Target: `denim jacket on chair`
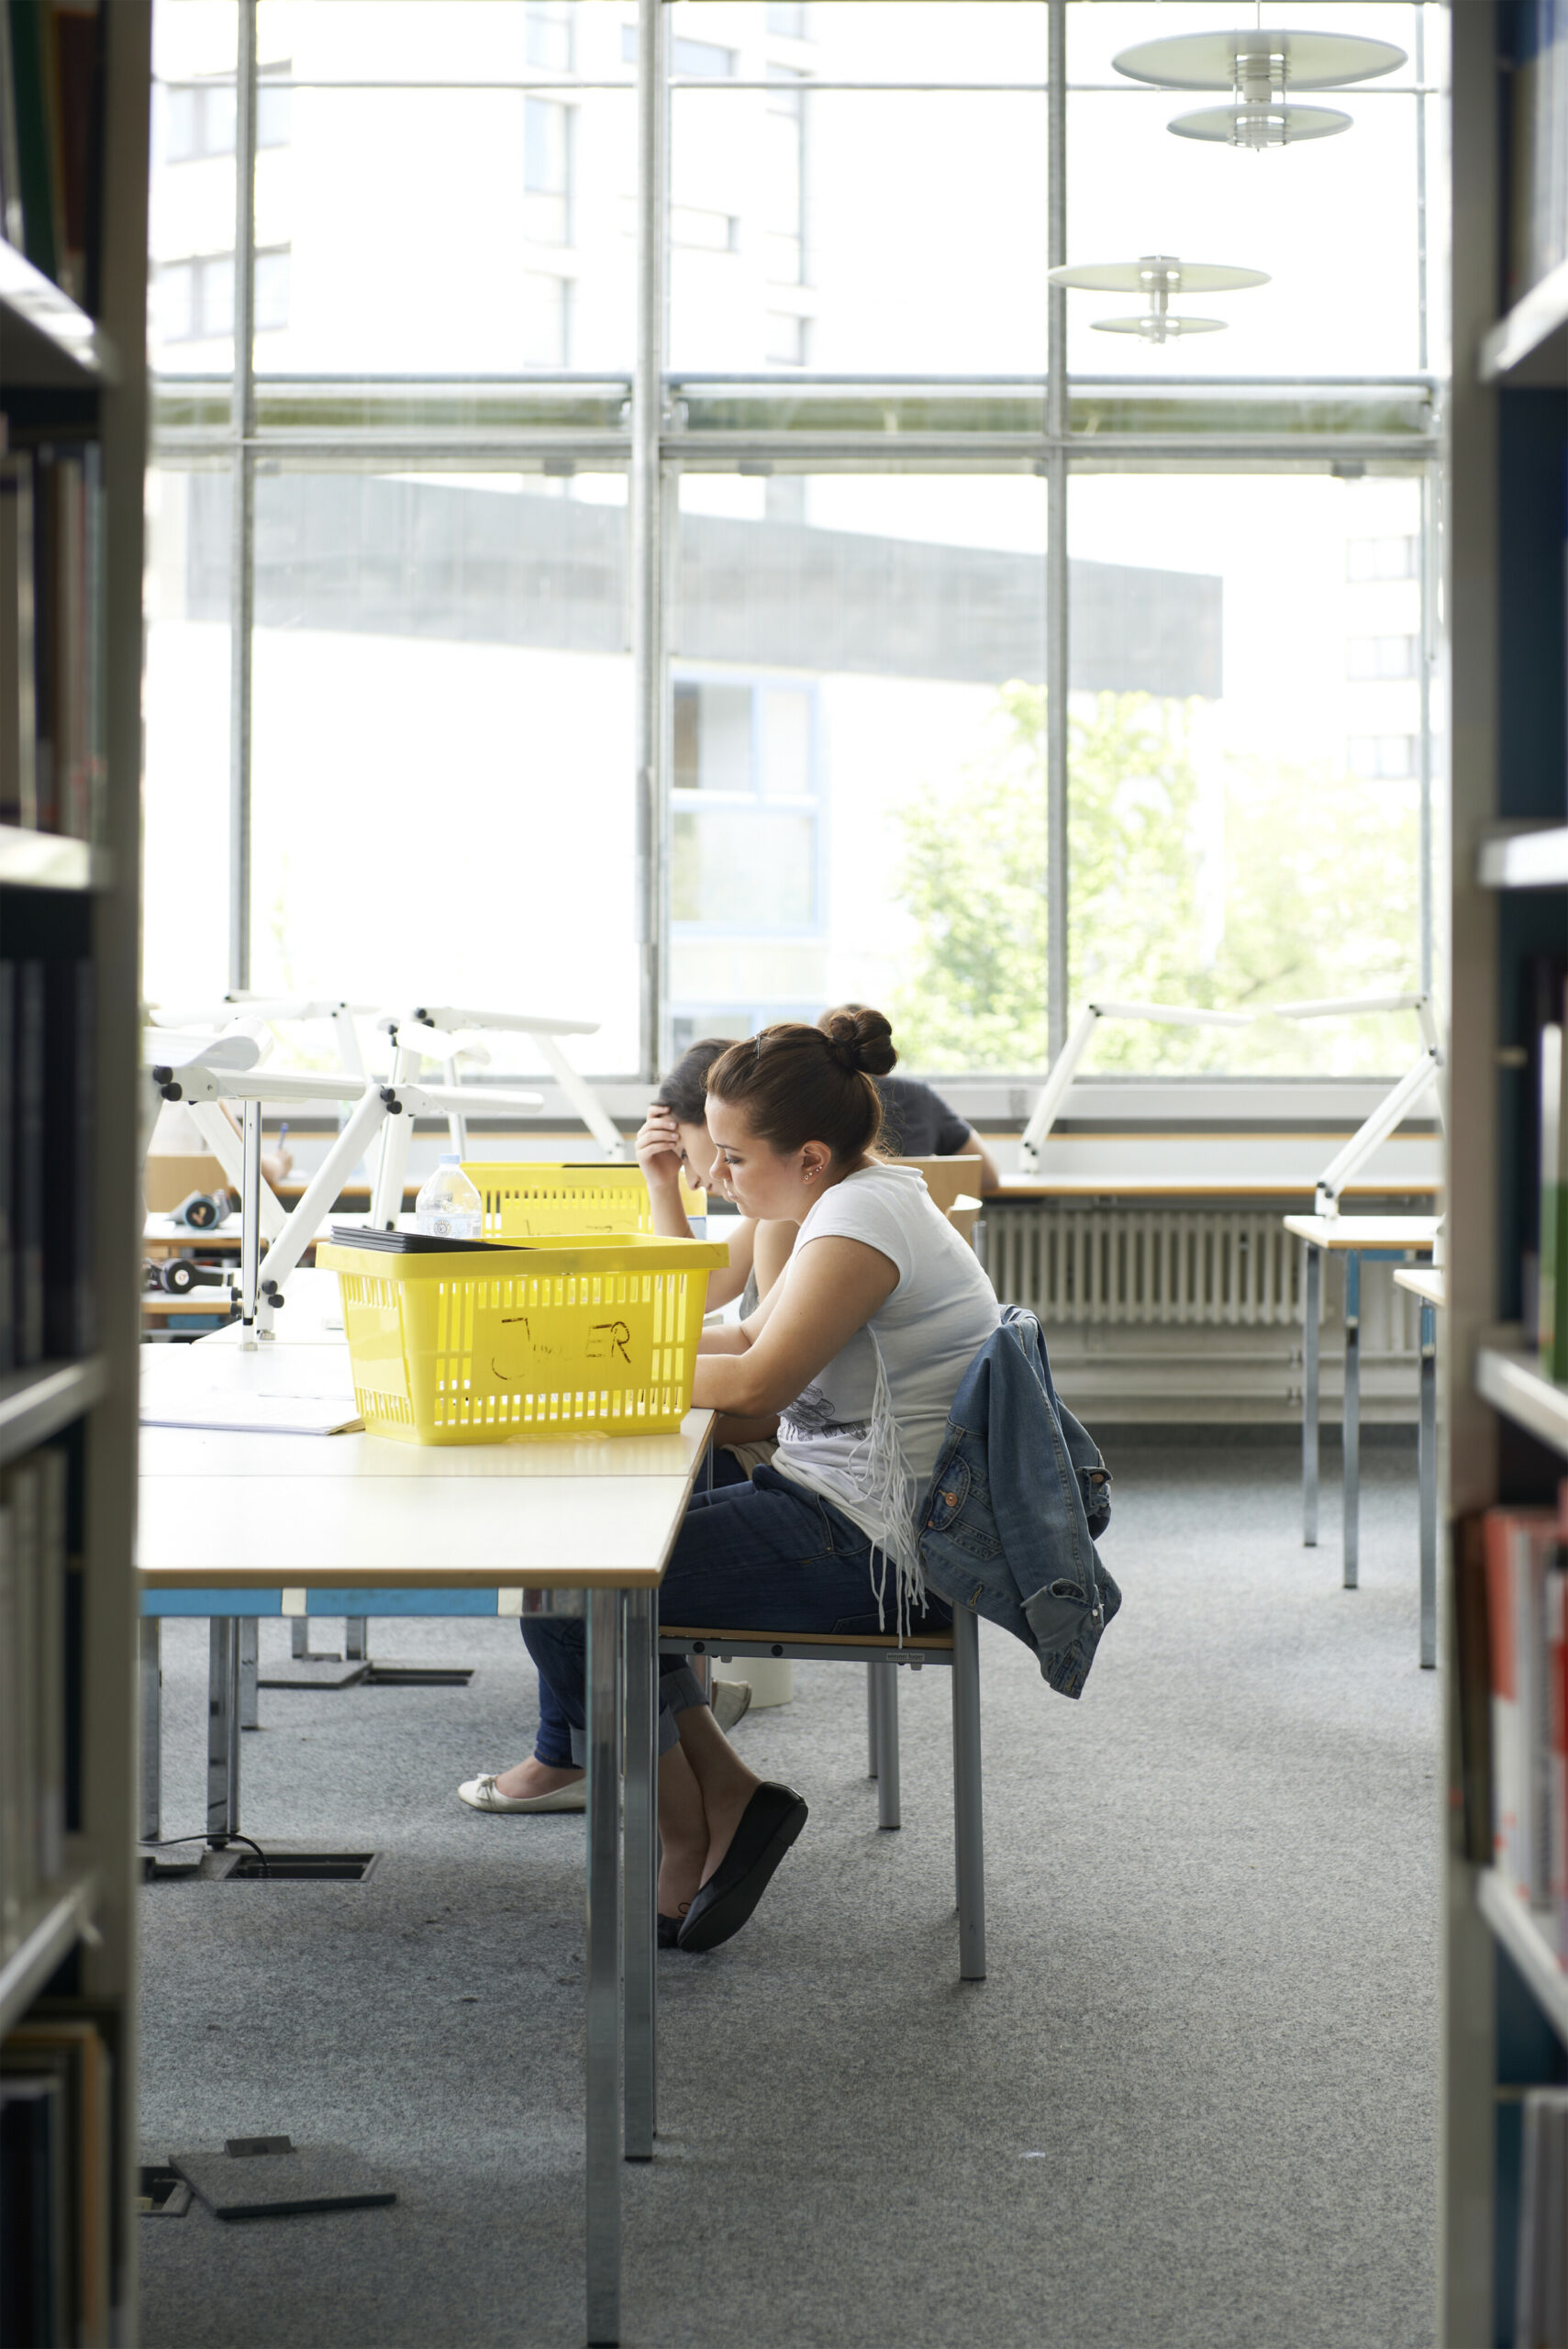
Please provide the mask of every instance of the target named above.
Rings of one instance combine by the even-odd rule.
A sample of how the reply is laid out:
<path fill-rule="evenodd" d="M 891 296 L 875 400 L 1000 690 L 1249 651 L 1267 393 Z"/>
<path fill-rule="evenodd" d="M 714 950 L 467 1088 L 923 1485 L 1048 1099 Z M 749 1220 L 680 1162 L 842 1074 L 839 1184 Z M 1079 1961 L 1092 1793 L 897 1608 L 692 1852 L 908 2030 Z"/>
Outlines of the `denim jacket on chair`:
<path fill-rule="evenodd" d="M 1109 1476 L 1095 1442 L 1056 1395 L 1042 1332 L 1032 1312 L 1005 1307 L 1000 1327 L 971 1363 L 955 1397 L 932 1479 L 920 1507 L 920 1555 L 928 1584 L 955 1607 L 966 1607 L 1011 1632 L 1036 1652 L 1043 1676 L 1059 1694 L 1080 1696 L 1104 1629 L 1119 1609 L 1122 1594 L 1098 1558 L 1094 1542 L 1110 1520 Z"/>

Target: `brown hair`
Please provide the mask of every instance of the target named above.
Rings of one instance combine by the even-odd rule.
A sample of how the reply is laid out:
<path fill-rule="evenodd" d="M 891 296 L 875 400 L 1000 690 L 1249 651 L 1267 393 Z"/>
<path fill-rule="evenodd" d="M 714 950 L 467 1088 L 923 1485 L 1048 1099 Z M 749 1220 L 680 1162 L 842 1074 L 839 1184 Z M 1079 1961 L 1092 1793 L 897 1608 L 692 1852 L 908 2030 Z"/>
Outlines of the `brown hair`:
<path fill-rule="evenodd" d="M 714 1063 L 736 1043 L 732 1038 L 706 1038 L 694 1042 L 666 1074 L 654 1095 L 655 1105 L 671 1109 L 679 1123 L 699 1125 L 706 1123 L 706 1095 L 707 1075 Z"/>
<path fill-rule="evenodd" d="M 779 1023 L 726 1052 L 708 1071 L 707 1093 L 743 1109 L 753 1132 L 778 1151 L 792 1152 L 811 1139 L 828 1143 L 835 1161 L 852 1160 L 875 1148 L 882 1130 L 882 1104 L 873 1078 L 889 1073 L 896 1060 L 889 1022 L 876 1010 L 827 1014 L 822 1024 Z"/>

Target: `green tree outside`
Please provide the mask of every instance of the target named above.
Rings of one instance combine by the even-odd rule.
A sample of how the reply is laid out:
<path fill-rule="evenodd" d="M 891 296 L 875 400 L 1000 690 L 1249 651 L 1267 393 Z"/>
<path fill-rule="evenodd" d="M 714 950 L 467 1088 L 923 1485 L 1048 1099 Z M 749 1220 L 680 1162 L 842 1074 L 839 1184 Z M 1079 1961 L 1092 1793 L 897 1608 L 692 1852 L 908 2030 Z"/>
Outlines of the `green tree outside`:
<path fill-rule="evenodd" d="M 1070 717 L 1070 983 L 1073 1006 L 1106 995 L 1173 1005 L 1259 1010 L 1271 1002 L 1408 989 L 1416 984 L 1417 815 L 1407 795 L 1324 767 L 1227 758 L 1220 777 L 1224 856 L 1206 857 L 1204 797 L 1194 740 L 1203 705 L 1135 693 L 1080 697 Z M 901 1051 L 911 1064 L 931 1069 L 1040 1070 L 1047 1063 L 1047 886 L 1044 690 L 1018 681 L 1001 689 L 984 748 L 951 795 L 926 790 L 905 811 L 900 896 L 917 928 L 910 975 L 895 1006 Z M 1398 1070 L 1416 1044 L 1412 1019 L 1395 1015 L 1350 1022 L 1274 1023 L 1233 1031 L 1108 1022 L 1096 1041 L 1093 1065 L 1104 1069 Z"/>

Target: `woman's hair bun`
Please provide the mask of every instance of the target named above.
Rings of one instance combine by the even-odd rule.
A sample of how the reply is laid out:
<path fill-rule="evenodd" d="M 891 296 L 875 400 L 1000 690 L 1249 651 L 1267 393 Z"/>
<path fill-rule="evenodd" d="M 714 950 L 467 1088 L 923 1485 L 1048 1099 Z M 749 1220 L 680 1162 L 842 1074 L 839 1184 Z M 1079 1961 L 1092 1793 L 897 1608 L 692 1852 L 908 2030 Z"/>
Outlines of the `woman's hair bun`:
<path fill-rule="evenodd" d="M 875 1077 L 889 1074 L 897 1059 L 889 1021 L 879 1011 L 861 1006 L 846 1006 L 825 1015 L 819 1025 L 828 1040 L 830 1053 L 840 1066 Z"/>

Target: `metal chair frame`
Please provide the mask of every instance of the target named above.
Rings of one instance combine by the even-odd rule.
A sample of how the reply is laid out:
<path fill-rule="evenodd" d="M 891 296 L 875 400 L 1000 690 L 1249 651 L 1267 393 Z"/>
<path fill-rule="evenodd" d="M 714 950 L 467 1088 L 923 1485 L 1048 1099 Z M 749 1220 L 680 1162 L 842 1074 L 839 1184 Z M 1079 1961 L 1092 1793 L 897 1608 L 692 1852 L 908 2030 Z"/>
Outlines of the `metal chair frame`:
<path fill-rule="evenodd" d="M 878 1782 L 878 1828 L 896 1831 L 901 1825 L 901 1803 L 897 1669 L 921 1670 L 927 1664 L 952 1672 L 955 1893 L 960 1932 L 960 1979 L 984 1980 L 986 1971 L 978 1628 L 974 1615 L 962 1609 L 954 1613 L 951 1636 L 898 1641 L 890 1635 L 855 1637 L 670 1627 L 660 1631 L 660 1655 L 700 1655 L 720 1663 L 747 1658 L 864 1664 L 867 1672 L 869 1775 Z"/>

